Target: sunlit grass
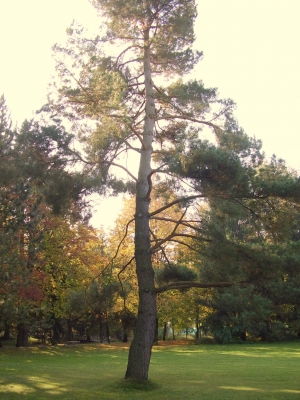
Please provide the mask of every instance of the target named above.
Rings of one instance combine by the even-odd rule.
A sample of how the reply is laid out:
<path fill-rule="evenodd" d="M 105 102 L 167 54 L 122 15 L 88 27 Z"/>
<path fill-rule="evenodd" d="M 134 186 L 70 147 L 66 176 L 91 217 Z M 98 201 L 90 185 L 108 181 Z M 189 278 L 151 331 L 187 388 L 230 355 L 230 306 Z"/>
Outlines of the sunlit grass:
<path fill-rule="evenodd" d="M 21 398 L 32 399 L 117 399 L 164 400 L 168 399 L 177 400 L 185 398 L 218 400 L 253 399 L 300 399 L 300 341 L 291 343 L 271 344 L 231 345 L 227 346 L 217 345 L 154 346 L 150 370 L 150 384 L 144 385 L 134 382 L 124 384 L 122 380 L 127 365 L 128 347 L 122 346 L 93 344 L 65 346 L 19 348 L 5 347 L 0 350 L 0 398 L 5 400 Z"/>

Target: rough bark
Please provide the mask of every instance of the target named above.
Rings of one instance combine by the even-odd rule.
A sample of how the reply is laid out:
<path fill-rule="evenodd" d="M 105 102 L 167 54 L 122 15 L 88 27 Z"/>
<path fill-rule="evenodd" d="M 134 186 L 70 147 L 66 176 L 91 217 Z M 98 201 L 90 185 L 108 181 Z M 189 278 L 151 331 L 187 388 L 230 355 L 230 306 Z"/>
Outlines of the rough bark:
<path fill-rule="evenodd" d="M 139 292 L 139 303 L 137 323 L 132 343 L 130 349 L 127 369 L 125 379 L 132 378 L 136 380 L 147 380 L 152 347 L 155 335 L 156 319 L 156 300 L 155 287 L 150 248 L 149 209 L 151 188 L 149 184 L 151 173 L 151 162 L 155 112 L 155 108 L 153 96 L 153 85 L 151 77 L 149 33 L 149 29 L 145 29 L 144 34 L 144 69 L 146 100 L 145 107 L 145 117 L 143 137 L 143 143 L 140 160 L 138 180 L 136 187 L 137 191 L 136 196 L 135 231 L 135 249 L 136 271 L 138 280 Z"/>

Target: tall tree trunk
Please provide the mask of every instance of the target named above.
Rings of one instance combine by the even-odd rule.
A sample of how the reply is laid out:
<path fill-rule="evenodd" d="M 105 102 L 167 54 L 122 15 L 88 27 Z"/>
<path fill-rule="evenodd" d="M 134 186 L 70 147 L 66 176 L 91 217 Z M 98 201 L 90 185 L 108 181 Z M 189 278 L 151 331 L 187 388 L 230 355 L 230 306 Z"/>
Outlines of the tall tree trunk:
<path fill-rule="evenodd" d="M 128 363 L 125 378 L 130 378 L 138 380 L 147 380 L 152 347 L 155 335 L 156 319 L 156 300 L 154 276 L 154 271 L 152 265 L 150 246 L 149 212 L 151 185 L 151 167 L 152 145 L 154 128 L 155 108 L 153 93 L 153 85 L 151 77 L 150 55 L 149 32 L 149 28 L 144 31 L 144 68 L 146 99 L 145 108 L 145 120 L 137 186 L 136 201 L 135 228 L 135 257 L 139 291 L 139 302 L 137 322 L 133 340 L 130 349 Z"/>

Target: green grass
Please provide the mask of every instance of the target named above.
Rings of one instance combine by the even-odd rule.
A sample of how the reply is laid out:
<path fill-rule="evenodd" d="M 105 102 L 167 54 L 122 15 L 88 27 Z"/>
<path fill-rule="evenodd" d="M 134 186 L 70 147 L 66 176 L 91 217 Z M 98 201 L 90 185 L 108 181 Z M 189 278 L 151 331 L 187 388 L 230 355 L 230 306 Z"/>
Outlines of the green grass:
<path fill-rule="evenodd" d="M 212 400 L 257 399 L 300 399 L 300 342 L 275 344 L 211 345 L 191 345 L 166 347 L 158 346 L 154 347 L 150 370 L 150 384 L 144 387 L 134 383 L 126 384 L 122 381 L 127 362 L 128 348 L 95 344 L 65 346 L 20 348 L 6 347 L 0 349 L 0 398 L 4 400 L 11 399 L 86 399 L 114 399 L 121 400 L 125 399 L 136 400 L 153 399 L 157 400 L 208 399 Z"/>

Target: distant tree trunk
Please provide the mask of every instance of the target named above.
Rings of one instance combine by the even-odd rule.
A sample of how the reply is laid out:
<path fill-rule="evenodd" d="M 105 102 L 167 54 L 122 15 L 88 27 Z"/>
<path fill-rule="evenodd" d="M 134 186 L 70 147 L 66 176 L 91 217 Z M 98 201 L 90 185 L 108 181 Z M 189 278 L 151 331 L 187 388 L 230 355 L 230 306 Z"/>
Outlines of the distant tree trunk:
<path fill-rule="evenodd" d="M 186 341 L 188 338 L 188 328 L 185 329 L 186 333 Z"/>
<path fill-rule="evenodd" d="M 90 342 L 88 343 L 92 342 L 91 336 L 88 330 L 87 331 L 87 342 Z"/>
<path fill-rule="evenodd" d="M 123 337 L 122 341 L 123 343 L 127 343 L 128 341 L 128 333 L 125 331 L 123 331 Z"/>
<path fill-rule="evenodd" d="M 197 317 L 196 322 L 196 328 L 195 339 L 198 340 L 199 338 L 199 321 Z"/>
<path fill-rule="evenodd" d="M 24 347 L 28 346 L 28 329 L 25 325 L 24 323 L 21 323 L 17 325 L 17 338 L 16 347 Z"/>
<path fill-rule="evenodd" d="M 196 309 L 196 333 L 195 338 L 197 341 L 200 337 L 200 333 L 199 320 L 199 307 L 197 304 Z"/>
<path fill-rule="evenodd" d="M 130 324 L 129 320 L 127 315 L 123 315 L 122 317 L 122 321 L 123 335 L 122 342 L 127 343 L 128 341 L 128 332 Z"/>
<path fill-rule="evenodd" d="M 66 338 L 68 342 L 72 340 L 72 322 L 69 318 L 67 321 L 67 338 Z"/>
<path fill-rule="evenodd" d="M 6 322 L 5 324 L 4 334 L 2 338 L 4 340 L 10 340 L 10 327 Z"/>
<path fill-rule="evenodd" d="M 165 321 L 164 326 L 163 332 L 163 336 L 162 340 L 165 341 L 166 340 L 167 328 L 167 324 Z"/>
<path fill-rule="evenodd" d="M 175 331 L 173 326 L 172 325 L 172 330 L 173 340 L 175 340 Z"/>
<path fill-rule="evenodd" d="M 52 335 L 51 341 L 52 345 L 56 345 L 56 344 L 60 343 L 60 335 L 62 332 L 62 328 L 60 323 L 58 319 L 56 318 L 55 317 L 54 322 L 52 329 L 53 334 Z"/>
<path fill-rule="evenodd" d="M 45 344 L 46 342 L 46 336 L 47 330 L 46 329 L 42 329 L 42 334 L 41 338 L 42 344 Z"/>
<path fill-rule="evenodd" d="M 108 322 L 106 322 L 106 335 L 108 343 L 110 343 L 110 334 Z"/>
<path fill-rule="evenodd" d="M 99 316 L 99 329 L 100 343 L 103 343 L 104 342 L 103 338 L 104 340 L 104 334 L 103 329 L 104 331 L 103 326 L 103 321 L 102 314 L 100 311 Z"/>
<path fill-rule="evenodd" d="M 122 332 L 119 328 L 116 332 L 116 336 L 119 341 L 123 340 L 122 339 Z"/>

